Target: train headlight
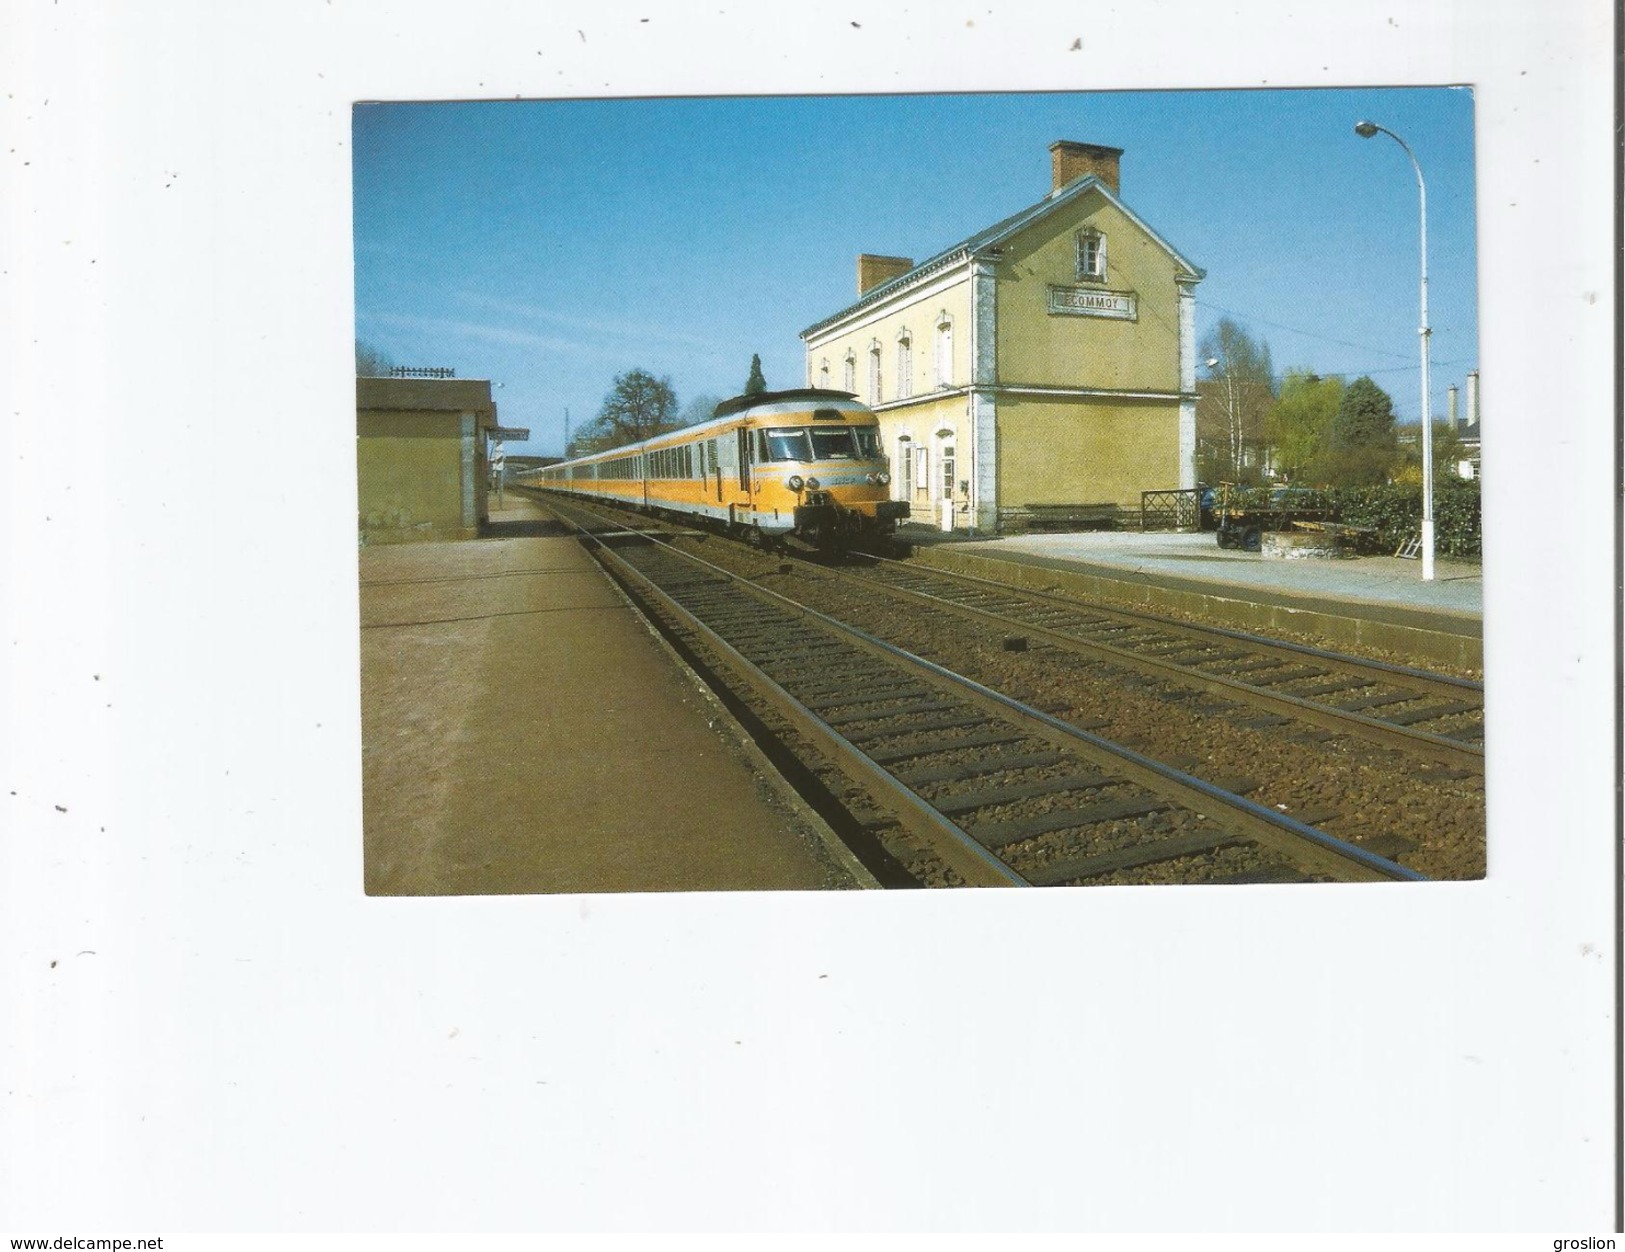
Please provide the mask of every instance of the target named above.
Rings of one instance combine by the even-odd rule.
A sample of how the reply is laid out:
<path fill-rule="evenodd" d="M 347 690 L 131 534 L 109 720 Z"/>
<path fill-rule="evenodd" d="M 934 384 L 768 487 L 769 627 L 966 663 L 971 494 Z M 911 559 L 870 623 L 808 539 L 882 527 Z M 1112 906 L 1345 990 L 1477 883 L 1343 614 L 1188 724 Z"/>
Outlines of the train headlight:
<path fill-rule="evenodd" d="M 820 484 L 819 480 L 815 477 L 808 477 L 806 481 L 806 485 L 809 490 L 815 490 L 819 488 Z"/>
<path fill-rule="evenodd" d="M 791 475 L 787 480 L 787 486 L 793 491 L 800 491 L 805 483 L 800 475 Z"/>
<path fill-rule="evenodd" d="M 875 472 L 868 475 L 868 480 L 871 484 L 880 485 L 887 485 L 890 481 L 890 475 L 885 472 Z"/>

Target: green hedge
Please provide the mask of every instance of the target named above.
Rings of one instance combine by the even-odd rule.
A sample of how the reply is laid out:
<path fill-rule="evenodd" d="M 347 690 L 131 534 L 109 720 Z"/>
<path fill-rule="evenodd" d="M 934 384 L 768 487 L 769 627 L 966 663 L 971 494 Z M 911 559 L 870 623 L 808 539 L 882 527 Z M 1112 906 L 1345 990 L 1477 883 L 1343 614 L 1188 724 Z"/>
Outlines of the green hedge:
<path fill-rule="evenodd" d="M 1347 524 L 1376 527 L 1378 533 L 1372 549 L 1392 551 L 1404 539 L 1421 531 L 1422 494 L 1420 485 L 1391 485 L 1378 487 L 1336 489 L 1326 492 L 1339 520 Z M 1480 488 L 1476 480 L 1435 486 L 1434 497 L 1435 549 L 1439 556 L 1476 559 L 1482 556 Z"/>
<path fill-rule="evenodd" d="M 1361 488 L 1294 489 L 1289 503 L 1292 509 L 1325 509 L 1337 522 L 1375 528 L 1377 534 L 1361 545 L 1363 551 L 1392 553 L 1403 540 L 1420 532 L 1422 505 L 1420 484 L 1396 484 Z M 1482 555 L 1480 488 L 1476 480 L 1458 481 L 1435 486 L 1434 503 L 1436 553 L 1441 556 L 1476 559 Z M 1272 508 L 1272 490 L 1267 488 L 1232 489 L 1231 507 L 1263 511 Z"/>

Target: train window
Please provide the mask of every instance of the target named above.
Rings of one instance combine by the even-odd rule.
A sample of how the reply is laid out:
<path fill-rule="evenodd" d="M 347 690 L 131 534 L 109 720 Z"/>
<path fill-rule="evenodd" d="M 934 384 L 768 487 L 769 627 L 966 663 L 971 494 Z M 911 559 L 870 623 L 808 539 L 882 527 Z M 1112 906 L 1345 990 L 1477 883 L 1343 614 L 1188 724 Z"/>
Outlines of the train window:
<path fill-rule="evenodd" d="M 880 439 L 878 427 L 861 426 L 852 428 L 852 432 L 855 438 L 858 456 L 863 459 L 876 459 L 882 455 Z"/>
<path fill-rule="evenodd" d="M 765 431 L 767 446 L 767 459 L 774 461 L 801 461 L 813 459 L 811 445 L 808 431 L 803 429 L 779 429 Z"/>
<path fill-rule="evenodd" d="M 854 454 L 853 440 L 849 428 L 815 428 L 810 431 L 815 460 L 842 459 L 851 459 Z"/>

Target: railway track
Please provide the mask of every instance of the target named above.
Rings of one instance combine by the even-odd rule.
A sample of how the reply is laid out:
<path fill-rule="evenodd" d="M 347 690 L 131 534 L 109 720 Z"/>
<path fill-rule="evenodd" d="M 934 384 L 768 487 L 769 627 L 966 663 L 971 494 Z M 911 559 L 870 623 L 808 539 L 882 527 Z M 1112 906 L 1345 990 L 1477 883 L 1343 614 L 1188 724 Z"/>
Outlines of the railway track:
<path fill-rule="evenodd" d="M 703 560 L 574 506 L 549 500 L 548 507 L 580 526 L 608 571 L 633 596 L 727 669 L 861 792 L 940 867 L 931 880 L 976 885 L 1037 886 L 1157 881 L 1232 882 L 1415 880 L 1423 875 L 1247 799 L 991 689 Z"/>
<path fill-rule="evenodd" d="M 1007 631 L 1026 632 L 1051 644 L 1232 700 L 1270 716 L 1293 719 L 1481 773 L 1483 769 L 1484 709 L 1483 684 L 1221 628 L 1172 622 L 1162 618 L 1015 588 L 975 576 L 919 569 L 904 562 L 876 557 L 862 573 L 845 573 L 896 596 L 982 620 Z"/>

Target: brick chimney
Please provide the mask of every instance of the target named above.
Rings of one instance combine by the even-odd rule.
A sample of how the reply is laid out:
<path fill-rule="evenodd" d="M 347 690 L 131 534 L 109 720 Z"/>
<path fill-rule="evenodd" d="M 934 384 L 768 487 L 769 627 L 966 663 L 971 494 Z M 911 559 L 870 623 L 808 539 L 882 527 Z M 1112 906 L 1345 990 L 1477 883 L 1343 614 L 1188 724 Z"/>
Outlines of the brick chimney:
<path fill-rule="evenodd" d="M 1053 190 L 1057 191 L 1075 179 L 1088 175 L 1095 175 L 1117 195 L 1120 190 L 1119 162 L 1124 149 L 1071 141 L 1059 140 L 1051 145 Z"/>
<path fill-rule="evenodd" d="M 859 295 L 881 284 L 906 273 L 913 268 L 913 261 L 908 258 L 868 254 L 860 254 L 857 259 L 857 282 Z"/>

